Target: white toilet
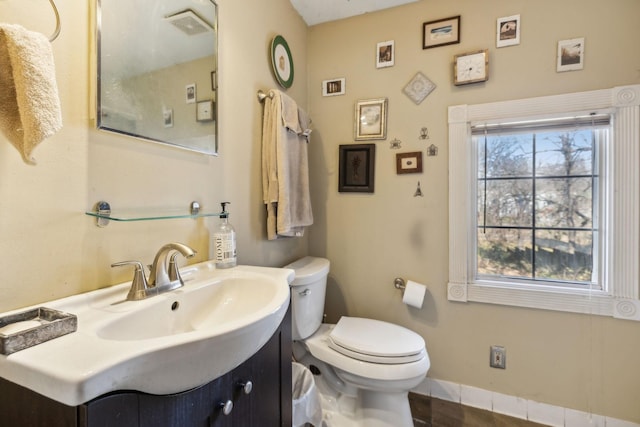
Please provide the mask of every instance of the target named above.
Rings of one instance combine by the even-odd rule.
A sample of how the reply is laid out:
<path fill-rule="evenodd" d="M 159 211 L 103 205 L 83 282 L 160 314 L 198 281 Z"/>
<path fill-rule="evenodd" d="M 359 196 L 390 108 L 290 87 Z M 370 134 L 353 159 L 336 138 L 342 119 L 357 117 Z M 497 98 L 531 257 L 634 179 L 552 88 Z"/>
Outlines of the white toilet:
<path fill-rule="evenodd" d="M 285 266 L 295 271 L 295 278 L 291 286 L 292 330 L 294 358 L 311 370 L 320 393 L 323 416 L 322 427 L 412 427 L 413 423 L 408 400 L 408 391 L 420 383 L 425 377 L 430 366 L 430 362 L 423 338 L 414 332 L 398 325 L 366 318 L 342 317 L 336 325 L 322 323 L 329 263 L 327 259 L 311 257 L 306 257 Z"/>

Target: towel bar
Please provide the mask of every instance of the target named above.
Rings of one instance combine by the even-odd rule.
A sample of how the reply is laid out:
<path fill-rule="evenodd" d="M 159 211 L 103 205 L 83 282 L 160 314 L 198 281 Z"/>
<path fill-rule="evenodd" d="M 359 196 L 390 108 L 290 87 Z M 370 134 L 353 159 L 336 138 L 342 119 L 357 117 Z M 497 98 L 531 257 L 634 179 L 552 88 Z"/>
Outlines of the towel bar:
<path fill-rule="evenodd" d="M 267 93 L 266 93 L 262 90 L 258 90 L 257 95 L 257 97 L 259 102 L 264 102 L 264 101 L 267 97 L 271 99 L 273 99 L 274 94 L 271 90 Z"/>

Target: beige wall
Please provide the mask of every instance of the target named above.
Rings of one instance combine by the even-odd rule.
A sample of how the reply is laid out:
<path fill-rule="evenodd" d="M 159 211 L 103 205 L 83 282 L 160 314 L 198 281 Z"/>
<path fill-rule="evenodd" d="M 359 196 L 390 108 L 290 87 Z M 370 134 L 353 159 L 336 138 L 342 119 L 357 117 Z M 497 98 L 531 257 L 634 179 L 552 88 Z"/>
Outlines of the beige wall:
<path fill-rule="evenodd" d="M 432 362 L 431 377 L 578 410 L 640 422 L 640 362 L 640 323 L 590 316 L 480 304 L 449 303 L 445 295 L 448 276 L 448 193 L 447 106 L 478 103 L 604 88 L 640 82 L 640 57 L 637 43 L 640 38 L 640 2 L 633 0 L 603 2 L 596 0 L 531 1 L 517 0 L 425 0 L 409 5 L 310 28 L 308 38 L 308 66 L 309 110 L 317 131 L 310 146 L 314 204 L 318 220 L 311 232 L 310 253 L 329 257 L 332 263 L 326 311 L 333 322 L 341 314 L 372 317 L 395 322 L 416 330 L 425 338 Z M 379 97 L 389 98 L 388 140 L 377 142 L 375 195 L 338 193 L 338 145 L 353 143 L 353 108 L 355 100 Z M 490 50 L 490 80 L 485 83 L 455 88 L 452 83 L 452 55 L 485 48 Z M 422 50 L 423 22 L 461 14 L 461 44 Z M 388 144 L 394 137 L 402 141 L 402 151 L 424 151 L 431 143 L 439 147 L 438 157 L 424 157 L 424 173 L 417 175 L 395 175 L 395 153 Z M 556 41 L 585 36 L 586 54 L 584 71 L 556 73 Z M 398 276 L 425 283 L 429 289 L 422 311 L 401 304 L 401 293 L 393 288 L 393 279 Z M 521 14 L 521 45 L 497 49 L 495 45 L 496 18 Z M 420 70 L 438 86 L 418 107 L 402 93 L 402 87 Z M 395 39 L 395 67 L 375 69 L 375 43 Z M 321 97 L 321 80 L 346 77 L 346 96 Z M 507 370 L 489 368 L 489 346 L 494 344 L 507 346 Z M 428 127 L 430 139 L 424 142 L 418 138 L 421 127 Z M 412 197 L 419 180 L 425 197 Z"/>
<path fill-rule="evenodd" d="M 197 262 L 208 258 L 208 230 L 216 220 L 174 220 L 131 223 L 113 223 L 101 230 L 84 212 L 99 200 L 108 200 L 113 208 L 160 207 L 187 207 L 192 200 L 198 200 L 206 208 L 218 210 L 220 201 L 230 201 L 231 221 L 238 233 L 239 262 L 261 265 L 282 265 L 307 252 L 307 238 L 266 242 L 260 178 L 260 143 L 262 106 L 257 102 L 256 91 L 277 86 L 270 70 L 269 43 L 276 34 L 281 34 L 288 40 L 296 66 L 296 79 L 289 93 L 306 105 L 306 26 L 287 0 L 259 1 L 219 1 L 220 20 L 219 125 L 220 155 L 211 157 L 94 130 L 90 115 L 90 85 L 93 78 L 89 70 L 91 42 L 90 1 L 57 1 L 63 30 L 53 45 L 60 96 L 62 104 L 64 127 L 58 134 L 42 143 L 34 152 L 39 165 L 32 167 L 23 164 L 16 150 L 0 134 L 0 256 L 3 274 L 0 284 L 0 312 L 129 280 L 133 272 L 128 269 L 111 269 L 110 263 L 134 258 L 148 265 L 161 244 L 173 241 L 185 242 L 198 250 Z M 54 16 L 48 2 L 40 0 L 0 0 L 0 21 L 17 24 L 49 35 L 54 29 Z"/>

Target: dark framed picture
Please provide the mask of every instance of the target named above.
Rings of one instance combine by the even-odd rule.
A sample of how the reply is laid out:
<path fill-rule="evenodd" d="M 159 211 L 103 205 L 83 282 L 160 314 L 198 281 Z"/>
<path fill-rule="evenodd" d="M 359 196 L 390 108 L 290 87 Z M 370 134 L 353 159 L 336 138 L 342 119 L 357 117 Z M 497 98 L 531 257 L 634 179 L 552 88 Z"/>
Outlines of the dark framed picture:
<path fill-rule="evenodd" d="M 417 152 L 399 153 L 396 154 L 396 170 L 397 174 L 401 174 L 420 173 L 423 171 L 422 162 L 422 151 Z"/>
<path fill-rule="evenodd" d="M 425 49 L 454 44 L 460 43 L 460 16 L 451 17 L 423 23 L 423 49 Z"/>
<path fill-rule="evenodd" d="M 211 71 L 211 90 L 214 91 L 217 89 L 216 80 L 216 71 Z"/>
<path fill-rule="evenodd" d="M 353 192 L 374 193 L 375 169 L 375 144 L 351 144 L 349 145 L 339 145 L 339 184 L 338 188 L 339 192 Z"/>

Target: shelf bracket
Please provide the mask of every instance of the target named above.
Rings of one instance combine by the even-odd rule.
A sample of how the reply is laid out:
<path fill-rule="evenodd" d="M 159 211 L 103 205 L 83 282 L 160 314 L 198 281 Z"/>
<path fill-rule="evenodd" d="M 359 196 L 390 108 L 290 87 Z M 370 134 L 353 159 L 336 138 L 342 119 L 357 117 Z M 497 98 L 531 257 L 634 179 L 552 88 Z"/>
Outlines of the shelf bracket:
<path fill-rule="evenodd" d="M 105 227 L 109 224 L 110 220 L 108 218 L 111 214 L 111 207 L 109 203 L 105 201 L 100 201 L 95 204 L 94 211 L 99 215 L 96 219 L 96 225 L 101 228 Z"/>

